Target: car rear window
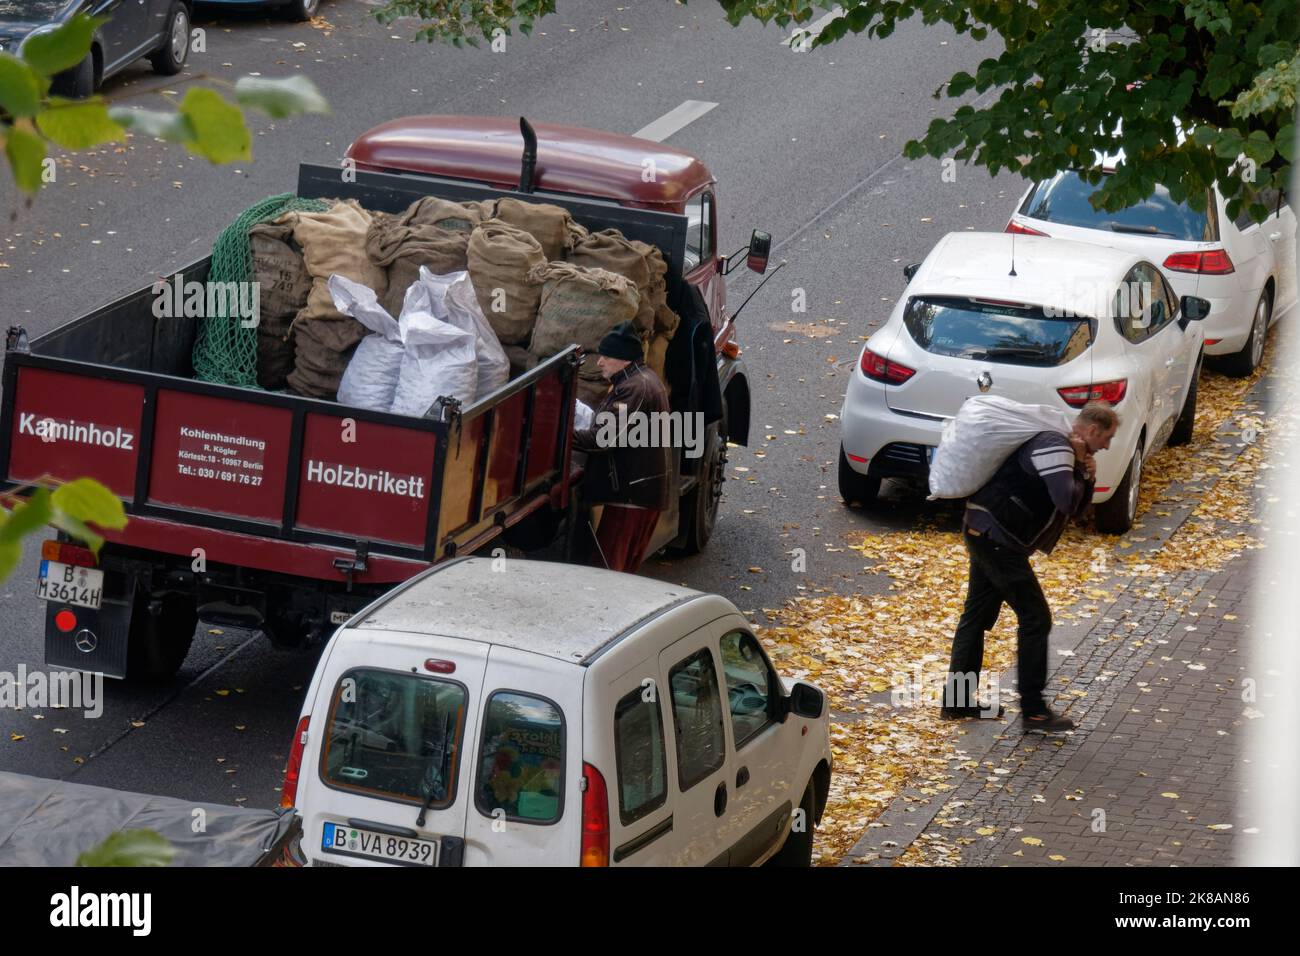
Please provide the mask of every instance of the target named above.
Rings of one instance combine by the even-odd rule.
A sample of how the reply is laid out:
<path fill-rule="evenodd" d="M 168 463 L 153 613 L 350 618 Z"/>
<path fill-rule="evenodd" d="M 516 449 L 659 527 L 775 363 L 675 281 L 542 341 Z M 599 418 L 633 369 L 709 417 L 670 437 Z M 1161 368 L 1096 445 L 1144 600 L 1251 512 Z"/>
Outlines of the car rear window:
<path fill-rule="evenodd" d="M 620 820 L 625 827 L 665 804 L 667 790 L 666 752 L 661 711 L 657 697 L 639 688 L 621 699 L 615 709 L 615 746 L 619 785 Z"/>
<path fill-rule="evenodd" d="M 1213 241 L 1217 239 L 1217 228 L 1212 214 L 1213 202 L 1207 199 L 1206 211 L 1196 212 L 1185 202 L 1173 202 L 1166 187 L 1159 186 L 1143 201 L 1116 212 L 1107 212 L 1094 209 L 1089 200 L 1093 193 L 1101 188 L 1101 184 L 1094 186 L 1083 181 L 1076 172 L 1068 171 L 1037 183 L 1020 207 L 1020 214 L 1040 220 L 1071 226 L 1111 231 L 1124 234 L 1149 235 L 1188 241 Z"/>
<path fill-rule="evenodd" d="M 491 696 L 487 705 L 481 736 L 483 743 L 480 753 L 476 800 L 479 809 L 487 815 L 538 824 L 552 823 L 560 818 L 562 808 L 564 752 L 564 722 L 562 713 L 556 704 L 543 698 L 518 692 L 498 691 Z"/>
<path fill-rule="evenodd" d="M 1017 365 L 1048 367 L 1065 364 L 1082 354 L 1093 342 L 1096 323 L 1084 317 L 1048 317 L 1039 309 L 987 303 L 963 299 L 932 297 L 916 297 L 909 302 L 904 315 L 904 324 L 917 344 L 935 354 Z"/>
<path fill-rule="evenodd" d="M 328 785 L 378 798 L 420 803 L 431 797 L 430 808 L 443 809 L 454 803 L 461 739 L 465 721 L 467 691 L 459 683 L 407 673 L 373 669 L 354 669 L 344 674 L 337 685 L 327 725 L 320 766 L 321 777 Z"/>

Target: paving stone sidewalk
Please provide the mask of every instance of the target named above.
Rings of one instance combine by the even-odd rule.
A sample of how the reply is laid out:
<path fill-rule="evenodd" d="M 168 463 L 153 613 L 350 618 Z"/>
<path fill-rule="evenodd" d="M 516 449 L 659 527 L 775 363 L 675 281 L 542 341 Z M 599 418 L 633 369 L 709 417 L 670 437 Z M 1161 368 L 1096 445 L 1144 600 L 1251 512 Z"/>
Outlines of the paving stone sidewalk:
<path fill-rule="evenodd" d="M 1216 571 L 1190 569 L 1156 579 L 1128 577 L 1124 588 L 1083 619 L 1054 628 L 1050 643 L 1049 703 L 1075 720 L 1078 730 L 1067 735 L 1022 734 L 1018 707 L 1009 704 L 1005 720 L 964 721 L 958 730 L 949 789 L 910 790 L 897 797 L 842 861 L 843 865 L 892 865 L 915 844 L 909 859 L 936 865 L 1232 865 L 1235 841 L 1251 839 L 1252 823 L 1238 818 L 1243 779 L 1241 758 L 1252 707 L 1242 694 L 1252 613 L 1251 587 L 1262 552 L 1247 549 Z M 1170 506 L 1162 502 L 1148 511 L 1174 512 L 1139 548 L 1154 549 L 1175 534 L 1205 488 L 1172 488 Z M 1265 417 L 1284 402 L 1290 389 L 1266 377 L 1250 392 L 1246 408 Z M 1231 422 L 1213 437 L 1225 448 L 1242 444 Z M 1013 673 L 1000 676 L 1003 701 L 1015 685 Z"/>

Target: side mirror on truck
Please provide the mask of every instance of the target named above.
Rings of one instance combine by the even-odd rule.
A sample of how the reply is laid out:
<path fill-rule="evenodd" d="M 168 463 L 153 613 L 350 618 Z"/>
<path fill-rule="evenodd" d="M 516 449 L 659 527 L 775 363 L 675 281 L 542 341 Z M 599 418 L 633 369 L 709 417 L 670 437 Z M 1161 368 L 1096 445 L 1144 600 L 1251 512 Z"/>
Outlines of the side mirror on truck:
<path fill-rule="evenodd" d="M 747 259 L 748 268 L 760 274 L 765 274 L 770 254 L 771 240 L 770 234 L 756 230 L 751 234 L 751 240 L 748 248 Z"/>

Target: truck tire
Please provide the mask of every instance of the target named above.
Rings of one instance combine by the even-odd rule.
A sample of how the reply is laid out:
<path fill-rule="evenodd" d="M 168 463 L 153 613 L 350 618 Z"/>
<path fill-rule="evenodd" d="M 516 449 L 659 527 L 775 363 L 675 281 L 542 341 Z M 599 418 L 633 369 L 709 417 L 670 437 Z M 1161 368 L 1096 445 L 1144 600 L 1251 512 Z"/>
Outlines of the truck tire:
<path fill-rule="evenodd" d="M 810 867 L 812 863 L 812 855 L 817 814 L 816 793 L 814 781 L 810 778 L 803 794 L 799 808 L 802 812 L 803 822 L 802 832 L 791 830 L 781 848 L 765 865 L 775 867 Z"/>
<path fill-rule="evenodd" d="M 697 485 L 680 500 L 680 512 L 684 530 L 681 547 L 676 552 L 684 555 L 694 555 L 703 551 L 711 537 L 715 526 L 724 481 L 727 458 L 726 445 L 726 417 L 706 431 L 704 459 L 701 464 Z"/>
<path fill-rule="evenodd" d="M 179 0 L 173 0 L 167 15 L 163 44 L 157 51 L 150 55 L 150 62 L 155 73 L 162 75 L 175 75 L 181 71 L 187 59 L 190 48 L 190 20 L 188 7 Z"/>
<path fill-rule="evenodd" d="M 176 592 L 152 594 L 137 586 L 128 639 L 127 680 L 146 683 L 168 680 L 180 669 L 190 649 L 198 619 L 194 596 Z"/>

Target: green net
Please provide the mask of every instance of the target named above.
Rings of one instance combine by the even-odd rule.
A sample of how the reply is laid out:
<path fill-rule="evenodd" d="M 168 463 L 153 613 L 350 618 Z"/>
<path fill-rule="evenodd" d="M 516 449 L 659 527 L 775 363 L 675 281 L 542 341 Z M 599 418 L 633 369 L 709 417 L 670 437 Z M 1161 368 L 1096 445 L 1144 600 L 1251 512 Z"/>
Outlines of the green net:
<path fill-rule="evenodd" d="M 257 388 L 258 336 L 256 327 L 247 327 L 241 316 L 229 314 L 238 304 L 239 296 L 208 296 L 213 306 L 199 321 L 193 355 L 194 377 L 202 381 Z M 322 200 L 298 198 L 289 192 L 262 200 L 247 209 L 220 233 L 213 245 L 208 283 L 253 283 L 254 275 L 249 230 L 257 224 L 275 219 L 287 212 L 303 211 L 318 212 L 328 209 L 330 204 Z"/>

